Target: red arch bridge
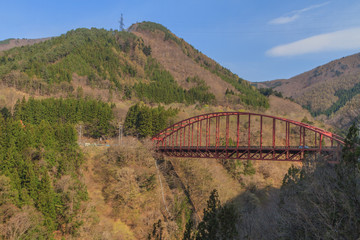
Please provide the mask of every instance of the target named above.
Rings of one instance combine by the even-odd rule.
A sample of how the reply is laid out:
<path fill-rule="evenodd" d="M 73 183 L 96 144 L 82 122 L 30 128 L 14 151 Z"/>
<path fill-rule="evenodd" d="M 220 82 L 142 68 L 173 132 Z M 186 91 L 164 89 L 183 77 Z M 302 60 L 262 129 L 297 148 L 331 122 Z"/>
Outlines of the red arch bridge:
<path fill-rule="evenodd" d="M 219 112 L 205 114 L 189 118 L 174 124 L 154 136 L 152 140 L 156 145 L 156 151 L 165 155 L 173 157 L 200 158 L 234 159 L 253 160 L 297 161 L 303 161 L 305 153 L 326 153 L 331 154 L 338 153 L 344 143 L 344 139 L 336 134 L 308 124 L 274 116 L 244 112 Z"/>

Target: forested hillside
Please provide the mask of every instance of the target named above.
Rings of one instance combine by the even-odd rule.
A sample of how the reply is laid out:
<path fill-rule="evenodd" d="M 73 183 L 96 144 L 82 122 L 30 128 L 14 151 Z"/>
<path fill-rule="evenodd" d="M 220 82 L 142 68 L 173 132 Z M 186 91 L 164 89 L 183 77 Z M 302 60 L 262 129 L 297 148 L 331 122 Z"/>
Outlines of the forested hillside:
<path fill-rule="evenodd" d="M 100 133 L 109 133 L 110 121 L 113 115 L 110 106 L 102 102 L 81 99 L 77 100 L 57 100 L 53 99 L 41 100 L 28 99 L 20 101 L 16 104 L 14 114 L 10 113 L 6 108 L 1 109 L 0 120 L 0 234 L 4 239 L 48 239 L 54 236 L 54 232 L 58 231 L 65 235 L 76 235 L 83 220 L 82 216 L 88 196 L 85 184 L 81 179 L 81 168 L 84 158 L 77 142 L 77 133 L 74 125 L 82 120 L 87 126 L 89 136 L 95 136 Z"/>
<path fill-rule="evenodd" d="M 30 98 L 27 102 L 23 97 L 23 100 L 16 103 L 15 107 L 14 118 L 22 121 L 23 124 L 39 124 L 43 121 L 47 122 L 52 125 L 59 123 L 62 124 L 66 123 L 73 124 L 81 123 L 84 127 L 83 134 L 88 137 L 97 138 L 107 136 L 112 136 L 115 127 L 110 124 L 114 117 L 112 108 L 109 104 L 99 101 L 91 99 L 74 99 L 70 98 L 66 99 L 56 99 L 52 98 L 37 100 Z"/>
<path fill-rule="evenodd" d="M 0 79 L 2 84 L 31 94 L 44 95 L 62 94 L 64 96 L 75 95 L 79 87 L 87 86 L 108 91 L 108 95 L 117 97 L 121 99 L 138 99 L 155 103 L 188 103 L 213 104 L 216 99 L 207 79 L 194 75 L 185 75 L 183 81 L 187 82 L 188 86 L 184 88 L 174 77 L 172 72 L 152 55 L 152 46 L 145 44 L 142 38 L 130 32 L 122 31 L 109 31 L 102 29 L 78 29 L 38 44 L 16 48 L 0 53 Z M 190 50 L 196 54 L 188 54 L 190 59 L 195 59 L 191 65 L 201 65 L 211 75 L 221 76 L 220 82 L 229 83 L 238 89 L 235 98 L 237 103 L 255 107 L 268 107 L 268 100 L 248 83 L 213 61 L 206 61 L 204 56 L 192 48 Z M 162 25 L 151 23 L 142 23 L 140 28 L 145 29 L 155 26 L 160 29 L 166 29 Z M 168 38 L 164 41 L 179 41 L 177 37 L 166 30 Z M 218 97 L 222 100 L 225 96 L 225 89 Z M 182 45 L 186 47 L 190 46 L 182 40 Z M 82 79 L 82 85 L 77 83 Z"/>
<path fill-rule="evenodd" d="M 235 92 L 237 103 L 244 103 L 253 106 L 257 106 L 268 107 L 268 101 L 246 81 L 206 56 L 182 39 L 177 37 L 162 25 L 150 22 L 143 22 L 141 23 L 132 25 L 129 30 L 143 39 L 153 50 L 153 56 L 172 73 L 178 83 L 186 88 L 192 85 L 186 80 L 190 77 L 199 77 L 209 85 L 211 92 L 215 94 L 218 102 L 222 101 L 227 89 L 233 89 Z"/>
<path fill-rule="evenodd" d="M 313 116 L 325 115 L 329 123 L 336 124 L 340 128 L 347 128 L 351 125 L 352 121 L 358 117 L 360 113 L 359 107 L 354 107 L 360 105 L 358 99 L 360 95 L 360 54 L 357 54 L 339 59 L 318 67 L 312 70 L 289 79 L 277 80 L 256 84 L 260 87 L 269 87 L 281 92 L 284 96 L 291 97 L 298 103 L 309 110 Z"/>

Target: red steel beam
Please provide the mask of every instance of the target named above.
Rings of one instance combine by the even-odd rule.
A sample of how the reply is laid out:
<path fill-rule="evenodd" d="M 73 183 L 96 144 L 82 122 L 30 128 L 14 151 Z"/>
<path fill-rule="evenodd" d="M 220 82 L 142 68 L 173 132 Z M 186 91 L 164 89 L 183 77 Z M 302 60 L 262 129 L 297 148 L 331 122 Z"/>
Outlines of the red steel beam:
<path fill-rule="evenodd" d="M 226 150 L 228 148 L 229 140 L 229 115 L 227 115 L 226 118 Z"/>
<path fill-rule="evenodd" d="M 198 121 L 200 122 L 200 145 L 202 145 L 202 121 Z"/>
<path fill-rule="evenodd" d="M 183 139 L 182 138 L 183 144 L 184 148 L 185 146 L 186 132 L 186 127 L 184 127 L 183 130 L 183 135 L 182 137 Z"/>
<path fill-rule="evenodd" d="M 249 113 L 248 118 L 248 145 L 249 149 L 251 145 L 251 135 L 250 131 L 251 125 L 251 116 Z"/>
<path fill-rule="evenodd" d="M 208 128 L 208 123 L 209 119 L 206 119 L 205 122 L 205 144 L 206 148 L 208 145 L 207 140 L 208 142 L 208 131 L 209 133 Z"/>
<path fill-rule="evenodd" d="M 275 119 L 273 119 L 273 127 L 272 132 L 273 130 L 272 139 L 272 145 L 274 149 L 275 147 L 275 145 L 276 141 L 275 143 L 276 138 L 275 133 L 276 135 L 276 126 Z"/>
<path fill-rule="evenodd" d="M 191 146 L 193 146 L 193 136 L 194 128 L 194 124 L 192 124 L 191 127 Z"/>
<path fill-rule="evenodd" d="M 291 138 L 291 131 L 290 130 L 291 126 L 289 122 L 288 123 L 288 146 L 292 145 L 290 144 Z"/>
<path fill-rule="evenodd" d="M 197 146 L 196 144 L 197 148 L 198 150 L 199 144 L 199 127 L 200 121 L 198 121 L 197 124 Z"/>
<path fill-rule="evenodd" d="M 178 146 L 178 131 L 176 131 L 176 146 Z"/>
<path fill-rule="evenodd" d="M 219 122 L 221 121 L 220 117 L 217 117 L 216 127 L 217 131 L 216 138 L 217 139 L 216 142 L 216 146 L 219 147 L 220 135 L 220 126 Z"/>
<path fill-rule="evenodd" d="M 269 115 L 250 113 L 240 112 L 222 112 L 218 113 L 213 113 L 205 114 L 190 118 L 184 120 L 174 124 L 173 125 L 160 132 L 151 139 L 154 141 L 160 141 L 166 137 L 172 134 L 172 126 L 176 128 L 175 132 L 181 128 L 185 127 L 187 125 L 192 124 L 197 121 L 200 120 L 212 118 L 220 116 L 233 115 L 251 115 L 262 116 L 287 122 L 289 122 L 294 125 L 300 126 L 323 135 L 328 138 L 335 140 L 337 142 L 342 145 L 344 144 L 344 139 L 341 137 L 337 135 L 319 128 L 303 123 L 283 118 L 273 116 Z"/>
<path fill-rule="evenodd" d="M 239 138 L 240 124 L 240 115 L 237 115 L 237 146 L 236 144 L 237 148 L 239 148 Z"/>
<path fill-rule="evenodd" d="M 303 148 L 306 144 L 305 143 L 305 130 L 307 129 L 303 128 Z"/>
<path fill-rule="evenodd" d="M 263 139 L 262 130 L 263 120 L 263 116 L 260 116 L 260 150 L 262 150 L 262 144 Z M 260 153 L 260 158 L 262 158 L 262 151 Z"/>
<path fill-rule="evenodd" d="M 175 138 L 175 134 L 172 134 L 172 147 L 174 147 L 175 143 L 174 144 Z"/>
<path fill-rule="evenodd" d="M 262 148 L 263 137 L 262 132 L 263 120 L 263 116 L 260 116 L 260 148 Z"/>

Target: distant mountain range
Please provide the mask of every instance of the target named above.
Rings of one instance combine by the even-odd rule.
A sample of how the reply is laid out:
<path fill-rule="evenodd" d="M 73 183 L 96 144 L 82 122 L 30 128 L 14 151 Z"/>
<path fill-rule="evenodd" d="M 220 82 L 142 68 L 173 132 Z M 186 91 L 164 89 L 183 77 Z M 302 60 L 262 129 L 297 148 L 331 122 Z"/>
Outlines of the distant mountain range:
<path fill-rule="evenodd" d="M 322 119 L 341 129 L 346 128 L 355 120 L 360 120 L 360 53 L 338 59 L 309 71 L 298 75 L 289 79 L 283 79 L 264 82 L 256 83 L 257 87 L 262 88 L 271 88 L 282 93 L 285 97 L 292 97 L 298 103 L 309 110 L 314 116 L 318 116 Z"/>

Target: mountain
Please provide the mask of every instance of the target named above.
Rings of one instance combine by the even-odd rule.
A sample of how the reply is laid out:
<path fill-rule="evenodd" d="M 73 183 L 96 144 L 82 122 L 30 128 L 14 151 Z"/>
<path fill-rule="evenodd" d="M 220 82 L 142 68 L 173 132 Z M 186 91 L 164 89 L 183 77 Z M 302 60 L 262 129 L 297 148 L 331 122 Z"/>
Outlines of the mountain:
<path fill-rule="evenodd" d="M 273 95 L 265 96 L 248 82 L 206 56 L 159 24 L 148 22 L 134 24 L 126 31 L 109 31 L 102 29 L 75 29 L 60 36 L 26 46 L 16 47 L 0 52 L 0 238 L 43 239 L 153 239 L 162 234 L 162 239 L 181 239 L 192 218 L 197 225 L 207 206 L 209 195 L 217 189 L 219 199 L 225 206 L 224 218 L 234 225 L 231 203 L 238 206 L 245 219 L 251 219 L 252 211 L 265 204 L 273 188 L 279 188 L 283 177 L 293 163 L 280 162 L 276 163 L 262 162 L 221 161 L 214 159 L 169 159 L 160 157 L 154 153 L 152 143 L 141 136 L 147 136 L 171 123 L 205 113 L 223 111 L 248 111 L 284 117 L 300 121 L 304 119 L 324 128 L 323 122 L 315 122 L 308 111 L 293 101 Z M 142 126 L 143 132 L 129 132 L 123 120 Z M 123 129 L 127 134 L 122 140 L 118 139 L 119 124 L 123 123 Z M 91 144 L 97 141 L 102 146 Z"/>
<path fill-rule="evenodd" d="M 15 47 L 19 47 L 23 46 L 32 45 L 36 43 L 39 43 L 51 39 L 49 38 L 42 38 L 38 39 L 8 39 L 1 41 L 0 42 L 0 51 L 5 51 Z"/>
<path fill-rule="evenodd" d="M 352 121 L 360 119 L 360 91 L 360 53 L 341 58 L 289 79 L 283 79 L 259 83 L 256 83 L 258 87 L 272 88 L 277 91 L 281 92 L 284 96 L 291 97 L 298 103 L 309 110 L 315 116 L 325 116 L 326 121 L 340 128 L 345 128 L 349 127 Z"/>
<path fill-rule="evenodd" d="M 130 27 L 130 31 L 143 39 L 145 43 L 152 47 L 153 56 L 171 73 L 179 84 L 185 88 L 190 88 L 189 83 L 185 80 L 189 77 L 198 77 L 205 80 L 211 91 L 216 96 L 217 100 L 222 102 L 226 90 L 235 91 L 236 95 L 240 96 L 241 101 L 249 105 L 257 105 L 266 106 L 263 96 L 254 91 L 254 90 L 248 81 L 246 81 L 234 74 L 229 70 L 221 66 L 216 62 L 197 50 L 192 46 L 173 34 L 166 28 L 158 24 L 149 22 L 144 22 L 140 24 L 135 24 Z"/>
<path fill-rule="evenodd" d="M 76 29 L 62 35 L 34 45 L 11 49 L 0 54 L 0 82 L 6 86 L 14 87 L 18 90 L 32 94 L 41 95 L 75 95 L 78 88 L 96 87 L 100 97 L 109 99 L 114 96 L 119 99 L 137 99 L 152 103 L 195 103 L 206 104 L 229 101 L 247 106 L 258 107 L 268 107 L 268 100 L 246 81 L 240 78 L 193 48 L 183 40 L 177 37 L 162 25 L 149 22 L 132 25 L 129 31 L 109 31 L 102 29 Z M 230 92 L 232 96 L 225 96 Z"/>

